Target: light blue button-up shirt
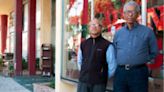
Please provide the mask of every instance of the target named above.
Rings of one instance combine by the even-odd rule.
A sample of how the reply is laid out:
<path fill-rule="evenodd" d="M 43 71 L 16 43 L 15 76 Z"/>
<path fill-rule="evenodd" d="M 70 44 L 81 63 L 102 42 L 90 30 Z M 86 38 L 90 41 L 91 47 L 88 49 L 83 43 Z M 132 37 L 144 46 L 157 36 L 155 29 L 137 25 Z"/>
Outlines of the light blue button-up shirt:
<path fill-rule="evenodd" d="M 127 64 L 134 65 L 146 63 L 148 62 L 156 56 L 158 52 L 158 50 L 156 38 L 152 30 L 145 26 L 141 25 L 137 23 L 136 23 L 130 31 L 127 26 L 126 24 L 124 27 L 117 31 L 114 37 L 114 44 L 116 51 L 116 61 L 119 65 L 123 65 Z"/>
<path fill-rule="evenodd" d="M 109 45 L 109 46 L 106 53 L 106 58 L 108 65 L 108 78 L 111 78 L 113 76 L 117 65 L 116 64 L 115 57 L 115 53 L 113 45 Z M 81 70 L 82 61 L 82 57 L 83 58 L 81 49 L 79 48 L 78 52 L 77 61 L 79 70 Z"/>

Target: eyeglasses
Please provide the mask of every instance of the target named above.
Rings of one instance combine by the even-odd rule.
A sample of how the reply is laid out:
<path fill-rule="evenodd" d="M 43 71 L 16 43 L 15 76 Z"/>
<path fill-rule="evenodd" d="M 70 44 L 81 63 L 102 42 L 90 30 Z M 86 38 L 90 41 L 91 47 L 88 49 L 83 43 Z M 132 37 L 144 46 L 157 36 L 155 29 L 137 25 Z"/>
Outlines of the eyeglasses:
<path fill-rule="evenodd" d="M 95 27 L 101 27 L 101 25 L 99 24 L 90 24 L 90 26 Z"/>
<path fill-rule="evenodd" d="M 129 10 L 124 12 L 126 14 L 131 14 L 135 15 L 136 13 L 136 11 L 132 11 Z"/>

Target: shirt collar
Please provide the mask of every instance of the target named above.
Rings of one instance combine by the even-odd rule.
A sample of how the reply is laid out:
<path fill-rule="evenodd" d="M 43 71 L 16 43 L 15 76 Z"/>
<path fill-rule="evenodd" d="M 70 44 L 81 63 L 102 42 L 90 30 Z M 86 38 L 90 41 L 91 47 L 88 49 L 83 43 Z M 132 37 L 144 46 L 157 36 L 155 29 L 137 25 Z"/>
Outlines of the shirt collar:
<path fill-rule="evenodd" d="M 102 38 L 102 37 L 101 33 L 98 37 L 94 38 L 90 37 L 92 39 L 98 40 L 98 39 Z"/>
<path fill-rule="evenodd" d="M 136 28 L 139 24 L 136 22 L 135 22 L 132 28 L 132 29 Z M 127 23 L 126 25 L 125 23 L 125 27 L 128 31 L 129 30 L 128 27 Z"/>

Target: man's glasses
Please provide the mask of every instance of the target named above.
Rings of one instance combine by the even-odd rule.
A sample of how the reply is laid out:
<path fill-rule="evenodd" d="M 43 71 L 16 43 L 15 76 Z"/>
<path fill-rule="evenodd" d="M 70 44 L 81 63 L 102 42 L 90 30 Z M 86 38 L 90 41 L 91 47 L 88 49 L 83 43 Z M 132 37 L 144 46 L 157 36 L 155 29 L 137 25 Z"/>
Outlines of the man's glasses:
<path fill-rule="evenodd" d="M 90 24 L 90 26 L 95 27 L 101 27 L 101 25 L 99 24 Z"/>
<path fill-rule="evenodd" d="M 136 13 L 136 11 L 132 11 L 128 10 L 123 13 L 127 14 L 131 14 L 135 15 Z"/>

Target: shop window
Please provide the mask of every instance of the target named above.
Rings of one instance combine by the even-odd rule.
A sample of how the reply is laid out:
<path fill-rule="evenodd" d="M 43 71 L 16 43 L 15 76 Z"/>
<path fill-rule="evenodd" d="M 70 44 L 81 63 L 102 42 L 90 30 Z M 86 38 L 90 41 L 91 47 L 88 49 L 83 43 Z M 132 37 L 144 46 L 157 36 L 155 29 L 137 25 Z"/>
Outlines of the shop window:
<path fill-rule="evenodd" d="M 152 7 L 161 6 L 159 5 L 164 5 L 164 4 L 163 0 L 147 0 L 147 2 L 148 6 L 147 4 L 148 8 Z"/>
<path fill-rule="evenodd" d="M 67 79 L 71 81 L 75 81 L 78 82 L 79 74 L 79 72 L 77 64 L 77 55 L 78 49 L 82 40 L 86 39 L 89 36 L 87 30 L 87 24 L 84 25 L 82 22 L 83 8 L 84 10 L 83 4 L 84 4 L 83 0 L 65 0 L 65 9 L 64 16 L 65 16 L 64 20 L 63 47 L 63 52 L 62 69 L 62 73 L 61 75 L 63 79 Z M 103 25 L 103 36 L 107 39 L 111 41 L 114 34 L 118 29 L 122 27 L 125 22 L 123 19 L 123 7 L 124 3 L 129 0 L 94 0 L 94 13 L 95 17 L 102 19 Z M 160 0 L 154 0 L 157 4 L 149 3 L 153 1 L 153 0 L 148 0 L 148 7 L 149 5 L 148 12 L 148 16 L 147 23 L 149 27 L 153 28 L 153 30 L 157 29 L 156 30 L 155 32 L 159 33 L 163 32 L 163 22 L 161 21 L 163 18 L 163 14 L 162 10 L 164 9 L 163 4 Z M 163 68 L 163 58 L 161 58 L 161 62 L 159 59 L 156 60 L 160 61 L 160 65 L 159 68 L 161 69 L 153 70 L 152 69 L 152 74 L 157 72 L 155 71 L 158 71 L 158 77 L 161 77 L 161 72 Z M 91 2 L 88 2 L 88 11 L 87 9 L 88 15 L 88 22 L 91 18 Z M 160 53 L 163 57 L 163 39 L 160 39 L 158 44 L 161 49 Z M 112 90 L 113 83 L 111 78 L 111 80 L 108 80 L 107 90 Z M 138 2 L 137 3 L 141 4 L 141 0 L 134 0 Z M 153 22 L 153 18 L 158 20 Z M 141 22 L 140 17 L 141 17 L 140 15 L 139 23 Z M 158 36 L 159 38 L 163 36 Z M 155 13 L 154 14 L 154 15 L 151 14 Z M 150 23 L 151 25 L 148 24 Z M 156 26 L 151 26 L 154 25 Z M 160 80 L 155 80 L 158 81 Z"/>
<path fill-rule="evenodd" d="M 89 22 L 91 19 L 91 4 L 90 0 L 88 0 L 87 14 L 88 15 L 84 17 L 83 14 L 85 13 L 83 13 L 86 7 L 83 7 L 84 2 L 83 1 L 85 0 L 65 0 L 64 23 L 63 48 L 63 53 L 62 68 L 62 72 L 61 77 L 64 79 L 76 82 L 78 82 L 79 74 L 79 72 L 77 62 L 77 55 L 78 49 L 82 40 L 84 40 L 89 36 L 86 22 Z M 123 7 L 122 7 L 127 0 L 94 0 L 94 16 L 98 18 L 102 21 L 103 25 L 103 35 L 105 39 L 112 41 L 114 33 L 120 28 L 122 27 L 125 22 L 123 19 Z M 113 86 L 113 79 L 109 80 L 108 81 L 107 90 L 112 90 Z M 139 3 L 141 3 L 141 1 L 139 0 L 135 0 Z M 85 24 L 82 23 L 85 22 Z M 86 19 L 81 19 L 84 18 Z"/>
<path fill-rule="evenodd" d="M 163 21 L 164 17 L 164 11 L 163 13 L 164 7 L 164 2 L 161 0 L 148 0 L 147 6 L 148 6 L 147 12 L 148 10 L 147 19 L 147 26 L 151 28 L 154 32 L 156 36 L 157 40 L 158 47 L 159 51 L 159 53 L 155 59 L 154 58 L 154 63 L 152 63 L 148 64 L 149 72 L 150 70 L 149 85 L 150 85 L 149 88 L 149 92 L 162 92 L 163 90 L 164 71 L 164 67 L 163 54 L 164 53 L 163 46 L 163 37 L 164 25 L 163 27 L 164 23 Z"/>
<path fill-rule="evenodd" d="M 64 22 L 65 20 L 64 27 L 64 33 L 63 40 L 64 44 L 63 42 L 64 49 L 63 54 L 62 71 L 62 78 L 67 79 L 74 81 L 78 81 L 79 75 L 79 71 L 77 65 L 77 54 L 78 50 L 81 40 L 81 35 L 82 29 L 80 21 L 80 17 L 82 12 L 83 6 L 82 7 L 83 0 L 65 0 L 66 5 L 65 12 L 65 17 Z"/>
<path fill-rule="evenodd" d="M 88 0 L 87 14 L 88 15 L 84 17 L 83 14 L 84 9 L 83 5 L 84 3 L 83 1 L 85 0 L 65 0 L 65 9 L 64 16 L 65 16 L 64 20 L 63 47 L 63 51 L 62 70 L 62 75 L 61 73 L 62 78 L 67 80 L 74 81 L 78 82 L 79 74 L 79 72 L 77 62 L 77 55 L 78 49 L 82 40 L 84 40 L 88 37 L 89 37 L 87 25 L 86 21 L 87 22 L 89 22 L 91 19 L 91 4 L 90 0 Z M 94 16 L 102 20 L 103 24 L 103 36 L 107 39 L 111 41 L 112 41 L 112 36 L 114 35 L 114 31 L 118 30 L 122 25 L 125 21 L 123 19 L 122 13 L 123 7 L 122 7 L 126 0 L 121 0 L 121 3 L 116 0 L 94 0 Z M 112 88 L 112 78 L 108 83 L 107 90 L 111 90 Z M 88 21 L 85 20 L 88 19 Z M 84 21 L 85 23 L 85 24 L 83 23 Z M 84 18 L 86 19 L 81 19 Z M 104 8 L 105 6 L 105 10 Z"/>

